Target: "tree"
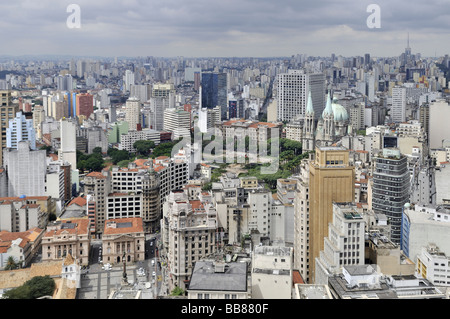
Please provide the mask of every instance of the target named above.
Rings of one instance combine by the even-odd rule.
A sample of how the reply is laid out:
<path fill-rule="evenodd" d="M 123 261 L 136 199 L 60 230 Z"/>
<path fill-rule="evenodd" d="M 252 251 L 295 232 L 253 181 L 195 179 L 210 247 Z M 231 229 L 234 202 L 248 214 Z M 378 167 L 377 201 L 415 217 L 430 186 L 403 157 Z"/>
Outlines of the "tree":
<path fill-rule="evenodd" d="M 13 270 L 19 268 L 19 265 L 15 260 L 13 256 L 9 256 L 7 260 L 6 267 L 5 265 L 4 270 Z"/>
<path fill-rule="evenodd" d="M 113 148 L 109 148 L 107 152 L 108 156 L 110 156 L 113 163 L 115 165 L 119 162 L 125 160 L 130 160 L 131 155 L 130 154 L 127 150 L 120 150 Z"/>
<path fill-rule="evenodd" d="M 93 154 L 100 154 L 101 156 L 102 152 L 102 148 L 100 147 L 96 147 L 92 150 Z"/>
<path fill-rule="evenodd" d="M 34 277 L 26 282 L 22 286 L 6 291 L 3 295 L 3 299 L 36 299 L 48 295 L 52 295 L 56 285 L 54 281 L 50 276 L 46 275 L 47 276 L 38 276 Z"/>
<path fill-rule="evenodd" d="M 137 153 L 144 156 L 148 156 L 150 153 L 151 149 L 155 148 L 155 144 L 153 141 L 147 140 L 139 140 L 133 143 L 133 147 L 136 149 Z"/>
<path fill-rule="evenodd" d="M 177 286 L 177 287 L 174 288 L 171 293 L 171 296 L 181 296 L 185 294 L 183 293 L 185 293 L 183 289 Z"/>

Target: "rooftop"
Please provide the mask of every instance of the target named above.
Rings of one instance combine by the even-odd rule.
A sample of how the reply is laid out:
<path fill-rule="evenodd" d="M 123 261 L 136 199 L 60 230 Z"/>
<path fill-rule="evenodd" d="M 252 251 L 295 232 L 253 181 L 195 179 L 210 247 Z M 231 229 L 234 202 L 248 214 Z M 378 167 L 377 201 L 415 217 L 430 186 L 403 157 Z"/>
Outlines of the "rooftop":
<path fill-rule="evenodd" d="M 247 263 L 243 262 L 232 262 L 224 264 L 217 264 L 213 261 L 198 261 L 195 265 L 191 278 L 188 290 L 225 291 L 240 291 L 244 292 L 247 291 Z"/>

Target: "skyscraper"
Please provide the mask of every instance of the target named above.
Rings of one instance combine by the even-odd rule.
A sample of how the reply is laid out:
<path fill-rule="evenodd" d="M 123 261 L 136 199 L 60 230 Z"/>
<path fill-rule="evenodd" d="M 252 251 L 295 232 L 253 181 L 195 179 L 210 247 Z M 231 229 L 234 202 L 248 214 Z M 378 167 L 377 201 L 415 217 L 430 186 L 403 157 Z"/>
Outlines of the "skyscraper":
<path fill-rule="evenodd" d="M 375 213 L 385 214 L 389 220 L 391 225 L 391 240 L 395 243 L 400 244 L 401 236 L 401 224 L 403 205 L 409 201 L 410 179 L 410 175 L 407 163 L 407 158 L 401 154 L 399 149 L 395 148 L 384 148 L 382 152 L 375 158 L 375 169 L 373 175 L 372 208 Z"/>
<path fill-rule="evenodd" d="M 131 97 L 133 98 L 129 98 L 126 102 L 125 113 L 125 121 L 128 122 L 129 128 L 131 130 L 137 130 L 137 127 L 140 122 L 140 102 L 137 98 Z"/>
<path fill-rule="evenodd" d="M 1 142 L 0 163 L 3 163 L 3 149 L 7 147 L 6 131 L 9 126 L 9 120 L 13 119 L 19 110 L 19 106 L 16 104 L 12 104 L 11 95 L 11 91 L 0 91 L 0 122 Z"/>
<path fill-rule="evenodd" d="M 86 93 L 81 93 L 76 95 L 76 115 L 79 116 L 84 115 L 87 119 L 93 112 L 93 95 Z"/>
<path fill-rule="evenodd" d="M 29 141 L 19 141 L 17 149 L 7 148 L 4 151 L 4 164 L 8 177 L 8 197 L 14 197 L 23 195 L 30 196 L 42 196 L 45 192 L 45 180 L 47 168 L 46 159 L 46 150 L 31 150 L 29 146 Z"/>
<path fill-rule="evenodd" d="M 310 264 L 309 281 L 311 284 L 315 277 L 315 266 L 314 262 L 324 248 L 324 238 L 328 236 L 328 229 L 329 225 L 332 221 L 333 211 L 332 206 L 333 202 L 352 202 L 354 199 L 355 172 L 354 167 L 349 165 L 349 152 L 346 148 L 330 146 L 331 147 L 316 147 L 315 156 L 315 160 L 310 162 L 309 191 L 310 207 L 309 216 L 310 220 L 309 229 L 309 239 L 310 247 L 309 256 Z"/>
<path fill-rule="evenodd" d="M 401 123 L 406 121 L 406 88 L 401 86 L 396 86 L 392 88 L 392 97 L 391 118 L 391 122 L 396 123 Z"/>
<path fill-rule="evenodd" d="M 22 112 L 17 112 L 15 118 L 9 121 L 9 126 L 6 131 L 6 135 L 7 147 L 17 149 L 18 145 L 18 142 L 25 140 L 29 141 L 31 150 L 36 150 L 36 135 L 35 131 L 33 127 L 33 119 L 26 119 Z"/>
<path fill-rule="evenodd" d="M 61 147 L 58 155 L 60 160 L 70 163 L 72 171 L 77 169 L 76 152 L 76 125 L 74 121 L 66 119 L 60 119 L 60 131 Z"/>
<path fill-rule="evenodd" d="M 296 118 L 298 116 L 304 116 L 306 113 L 307 102 L 309 91 L 311 95 L 313 107 L 316 118 L 321 114 L 325 106 L 325 75 L 321 73 L 307 73 L 303 70 L 288 70 L 288 73 L 278 74 L 277 97 L 277 117 L 279 121 L 289 121 Z"/>
<path fill-rule="evenodd" d="M 225 120 L 227 117 L 227 73 L 209 72 L 205 72 L 201 74 L 201 107 L 211 109 L 215 108 L 216 106 L 220 106 L 221 110 L 221 120 Z"/>

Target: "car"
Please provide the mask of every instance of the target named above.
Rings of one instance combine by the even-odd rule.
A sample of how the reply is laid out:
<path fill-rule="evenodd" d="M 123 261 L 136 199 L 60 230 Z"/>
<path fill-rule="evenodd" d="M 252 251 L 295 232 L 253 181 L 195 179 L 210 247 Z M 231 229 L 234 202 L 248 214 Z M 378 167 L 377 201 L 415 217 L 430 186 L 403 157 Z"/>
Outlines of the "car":
<path fill-rule="evenodd" d="M 154 277 L 156 276 L 156 272 L 154 270 L 152 273 L 153 278 Z"/>
<path fill-rule="evenodd" d="M 153 241 L 151 241 L 150 244 L 150 246 L 153 246 Z"/>
<path fill-rule="evenodd" d="M 152 258 L 152 265 L 156 264 L 155 263 L 155 262 Z"/>

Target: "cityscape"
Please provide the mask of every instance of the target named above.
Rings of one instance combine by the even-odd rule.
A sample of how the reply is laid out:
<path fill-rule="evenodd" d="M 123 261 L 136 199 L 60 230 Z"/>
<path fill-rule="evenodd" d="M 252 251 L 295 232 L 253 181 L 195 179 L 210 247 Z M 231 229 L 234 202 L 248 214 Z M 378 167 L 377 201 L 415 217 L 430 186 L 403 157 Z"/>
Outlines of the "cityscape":
<path fill-rule="evenodd" d="M 18 11 L 31 30 L 23 37 L 33 45 L 25 50 L 18 34 L 23 27 L 0 32 L 0 122 L 2 151 L 0 155 L 0 299 L 145 300 L 166 300 L 184 305 L 176 309 L 177 314 L 264 314 L 270 311 L 270 300 L 290 300 L 295 305 L 299 299 L 450 299 L 450 72 L 449 21 L 438 30 L 432 23 L 410 27 L 400 15 L 396 21 L 390 13 L 396 5 L 363 3 L 352 8 L 348 0 L 341 3 L 342 14 L 332 24 L 334 5 L 323 1 L 327 21 L 323 30 L 312 20 L 317 8 L 307 5 L 302 9 L 286 0 L 284 10 L 271 3 L 243 1 L 240 8 L 247 10 L 246 23 L 239 11 L 212 1 L 201 22 L 196 20 L 203 1 L 161 4 L 157 1 L 122 1 L 73 4 L 48 0 L 41 6 L 24 1 L 11 5 L 0 4 L 6 27 L 14 25 L 8 17 Z M 296 12 L 310 34 L 296 44 L 289 36 Z M 437 13 L 424 8 L 423 15 L 441 17 L 450 9 L 448 1 L 436 1 Z M 278 17 L 263 23 L 250 14 L 252 6 L 261 19 L 284 11 L 286 21 Z M 222 10 L 235 25 L 231 28 L 216 11 Z M 205 300 L 227 301 L 226 307 L 218 308 Z M 347 35 L 324 44 L 336 31 Z M 286 24 L 277 47 L 276 36 L 282 22 Z M 73 32 L 73 42 L 54 40 Z M 60 20 L 45 22 L 44 11 Z M 138 33 L 125 18 L 134 18 Z M 351 18 L 353 10 L 359 10 L 359 19 Z M 26 20 L 34 9 L 36 21 Z M 104 16 L 94 11 L 105 5 Z M 43 22 L 42 27 L 33 31 L 33 24 Z"/>

